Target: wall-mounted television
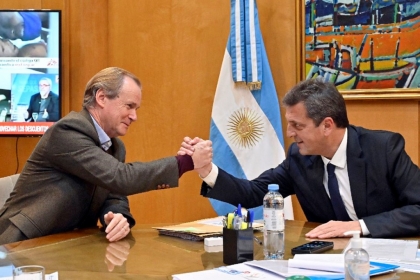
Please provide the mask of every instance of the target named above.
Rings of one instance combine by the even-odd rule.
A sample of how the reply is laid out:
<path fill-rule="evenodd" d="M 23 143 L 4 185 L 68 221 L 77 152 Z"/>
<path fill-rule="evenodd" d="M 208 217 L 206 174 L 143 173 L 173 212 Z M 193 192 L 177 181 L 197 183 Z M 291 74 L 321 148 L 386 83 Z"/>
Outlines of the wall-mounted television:
<path fill-rule="evenodd" d="M 42 136 L 47 129 L 62 117 L 61 112 L 62 91 L 60 79 L 61 69 L 61 11 L 57 10 L 0 10 L 0 136 Z"/>

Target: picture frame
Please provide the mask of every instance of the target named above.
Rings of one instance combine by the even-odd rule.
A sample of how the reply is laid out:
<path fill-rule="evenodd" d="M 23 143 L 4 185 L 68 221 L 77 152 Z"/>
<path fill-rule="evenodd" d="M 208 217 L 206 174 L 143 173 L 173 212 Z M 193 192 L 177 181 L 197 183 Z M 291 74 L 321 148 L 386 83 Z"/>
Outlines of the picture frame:
<path fill-rule="evenodd" d="M 382 1 L 375 2 L 362 0 L 297 0 L 296 15 L 297 71 L 298 81 L 319 77 L 335 83 L 343 97 L 348 100 L 361 99 L 420 99 L 420 39 L 420 5 L 420 1 Z"/>

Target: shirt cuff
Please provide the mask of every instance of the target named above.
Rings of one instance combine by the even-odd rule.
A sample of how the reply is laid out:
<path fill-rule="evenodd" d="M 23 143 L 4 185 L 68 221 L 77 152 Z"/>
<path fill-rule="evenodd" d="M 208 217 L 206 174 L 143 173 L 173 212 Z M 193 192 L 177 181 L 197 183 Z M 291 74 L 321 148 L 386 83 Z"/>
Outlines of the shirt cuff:
<path fill-rule="evenodd" d="M 367 236 L 370 235 L 370 232 L 367 227 L 365 223 L 361 218 L 359 221 L 362 231 L 363 236 Z"/>
<path fill-rule="evenodd" d="M 215 184 L 218 174 L 218 168 L 213 162 L 212 164 L 212 168 L 209 174 L 205 177 L 204 178 L 199 175 L 199 176 L 209 187 L 213 187 Z"/>
<path fill-rule="evenodd" d="M 191 156 L 187 155 L 177 155 L 176 158 L 178 164 L 179 178 L 186 172 L 189 171 L 193 170 L 194 168 L 193 160 L 192 160 Z"/>

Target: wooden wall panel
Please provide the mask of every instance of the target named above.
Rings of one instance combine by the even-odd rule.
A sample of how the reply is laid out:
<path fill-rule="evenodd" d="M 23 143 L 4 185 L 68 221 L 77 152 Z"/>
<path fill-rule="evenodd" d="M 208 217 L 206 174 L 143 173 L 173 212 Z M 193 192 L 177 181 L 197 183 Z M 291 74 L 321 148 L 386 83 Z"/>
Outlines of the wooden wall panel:
<path fill-rule="evenodd" d="M 405 138 L 406 144 L 406 150 L 415 164 L 419 165 L 419 138 L 418 127 L 420 127 L 419 118 L 419 108 L 418 101 L 414 100 L 367 100 L 365 101 L 347 101 L 348 114 L 350 123 L 372 129 L 387 130 L 398 132 Z"/>
<path fill-rule="evenodd" d="M 92 0 L 88 1 L 82 0 L 66 0 L 68 5 L 68 11 L 69 19 L 68 23 L 69 37 L 69 41 L 68 46 L 70 59 L 69 64 L 64 67 L 66 71 L 69 71 L 69 109 L 75 111 L 80 111 L 82 107 L 83 96 L 86 84 L 90 78 L 100 70 L 108 66 L 108 0 Z"/>
<path fill-rule="evenodd" d="M 223 1 L 211 1 L 203 5 L 190 1 L 133 1 L 126 5 L 122 5 L 117 1 L 110 1 L 111 10 L 118 12 L 110 16 L 110 63 L 133 71 L 143 82 L 143 95 L 141 107 L 138 112 L 138 121 L 130 127 L 128 134 L 123 138 L 127 147 L 127 159 L 145 161 L 175 155 L 185 135 L 208 138 L 209 132 L 211 105 L 229 29 L 229 9 L 221 9 L 220 5 Z M 142 218 L 145 223 L 152 220 L 167 221 L 184 221 L 215 215 L 206 198 L 199 197 L 199 187 L 201 182 L 195 172 L 183 176 L 177 189 L 145 193 L 130 197 L 132 213 L 146 213 L 153 208 L 157 217 L 147 216 Z M 116 16 L 123 13 L 128 17 L 134 17 L 138 19 L 128 26 Z"/>

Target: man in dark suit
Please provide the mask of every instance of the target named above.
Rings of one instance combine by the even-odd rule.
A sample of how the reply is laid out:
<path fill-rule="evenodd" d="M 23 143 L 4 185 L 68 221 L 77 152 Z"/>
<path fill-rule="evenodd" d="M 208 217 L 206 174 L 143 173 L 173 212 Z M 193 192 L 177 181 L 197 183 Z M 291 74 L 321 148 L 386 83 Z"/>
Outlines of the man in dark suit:
<path fill-rule="evenodd" d="M 25 115 L 25 120 L 35 122 L 56 122 L 59 118 L 59 99 L 58 95 L 52 92 L 51 89 L 52 83 L 51 79 L 45 77 L 40 79 L 38 84 L 39 88 L 39 93 L 32 95 L 29 104 L 29 106 Z"/>
<path fill-rule="evenodd" d="M 124 163 L 126 152 L 123 142 L 117 137 L 125 135 L 131 123 L 137 120 L 136 110 L 140 107 L 141 95 L 141 83 L 132 73 L 112 66 L 101 71 L 88 82 L 85 92 L 82 112 L 71 112 L 48 129 L 42 137 L 25 165 L 10 197 L 0 211 L 0 244 L 67 231 L 82 227 L 97 226 L 98 218 L 105 229 L 107 239 L 112 242 L 120 240 L 128 234 L 135 221 L 130 213 L 127 196 L 156 189 L 177 186 L 179 177 L 185 172 L 194 168 L 193 162 L 189 156 L 173 156 L 145 163 L 141 162 Z"/>
<path fill-rule="evenodd" d="M 248 208 L 262 205 L 264 195 L 268 192 L 267 186 L 272 183 L 279 184 L 281 194 L 285 197 L 295 193 L 309 222 L 324 223 L 305 235 L 310 238 L 325 238 L 342 237 L 345 231 L 360 230 L 365 236 L 380 237 L 391 237 L 415 235 L 420 234 L 420 170 L 411 160 L 404 149 L 404 139 L 400 134 L 386 131 L 376 131 L 350 125 L 347 116 L 345 101 L 333 84 L 316 79 L 301 82 L 286 94 L 283 101 L 286 111 L 285 116 L 287 120 L 287 136 L 294 138 L 295 142 L 290 146 L 286 158 L 280 165 L 264 172 L 254 180 L 247 180 L 235 178 L 212 163 L 197 170 L 204 181 L 201 191 L 202 195 L 227 202 L 235 205 L 239 203 Z M 201 149 L 194 149 L 194 144 L 201 140 L 197 138 L 192 140 L 186 137 L 179 154 L 201 153 Z M 330 179 L 326 171 L 330 163 L 336 167 L 331 174 L 335 179 Z M 337 192 L 330 189 L 336 180 Z M 341 205 L 343 211 L 334 209 Z"/>

